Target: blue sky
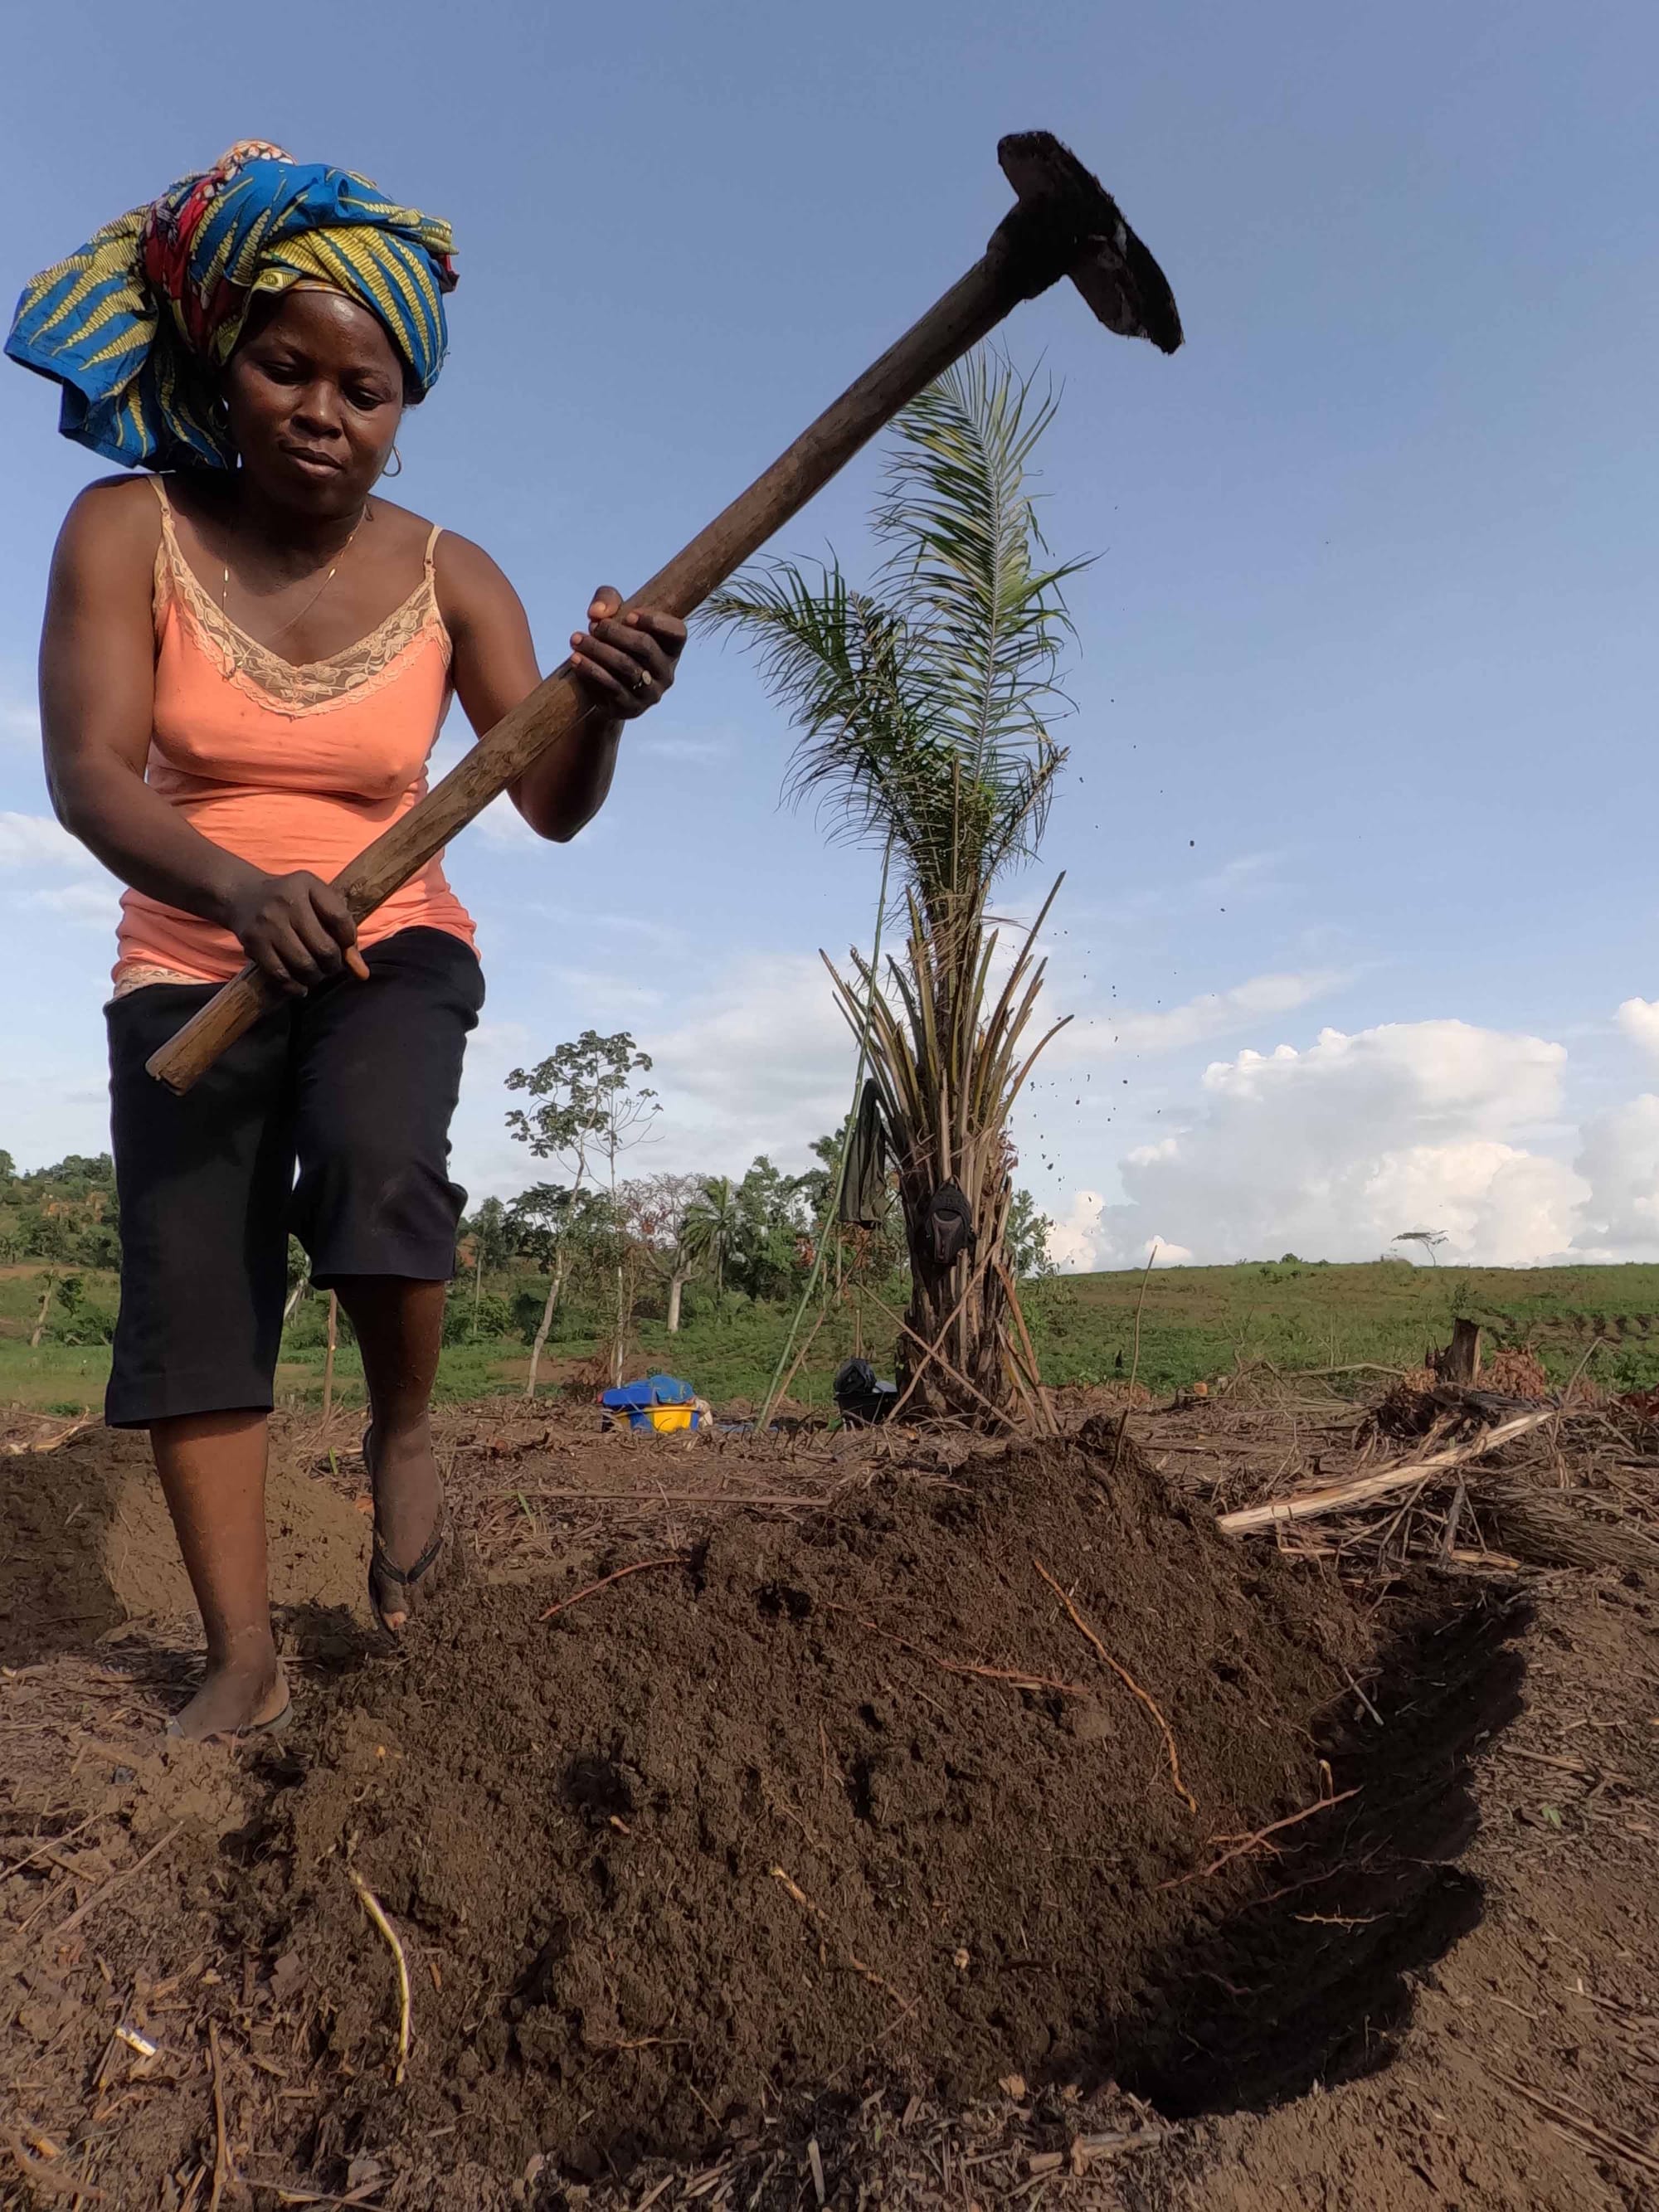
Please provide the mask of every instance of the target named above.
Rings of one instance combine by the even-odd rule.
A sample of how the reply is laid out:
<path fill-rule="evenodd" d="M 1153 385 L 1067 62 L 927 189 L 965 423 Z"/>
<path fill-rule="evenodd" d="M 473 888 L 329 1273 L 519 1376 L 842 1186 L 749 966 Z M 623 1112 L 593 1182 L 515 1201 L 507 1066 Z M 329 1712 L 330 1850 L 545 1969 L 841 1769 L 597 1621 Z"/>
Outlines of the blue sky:
<path fill-rule="evenodd" d="M 1659 961 L 1652 890 L 1656 357 L 1659 298 L 1650 112 L 1659 17 L 1637 6 L 1109 7 L 1060 0 L 1022 11 L 957 0 L 805 9 L 640 4 L 618 15 L 503 4 L 341 10 L 316 40 L 242 9 L 137 63 L 127 14 L 94 0 L 75 23 L 33 9 L 9 31 L 3 289 L 245 134 L 356 167 L 454 223 L 461 256 L 450 366 L 403 438 L 404 501 L 488 545 L 520 585 L 550 663 L 596 581 L 629 585 L 657 566 L 972 259 L 1007 203 L 994 146 L 1006 129 L 1055 129 L 1113 188 L 1173 280 L 1189 337 L 1174 361 L 1105 337 L 1063 287 L 1006 326 L 1007 350 L 1064 386 L 1042 461 L 1051 544 L 1100 556 L 1074 586 L 1072 757 L 1041 868 L 1002 902 L 1027 914 L 1061 867 L 1050 993 L 1076 1018 L 1021 1121 L 1024 1167 L 1074 1264 L 1133 1261 L 1152 1239 L 1206 1259 L 1288 1248 L 1368 1257 L 1398 1228 L 1440 1225 L 1469 1257 L 1659 1254 Z M 451 873 L 478 915 L 491 994 L 457 1130 L 458 1170 L 477 1194 L 529 1179 L 501 1126 L 503 1070 L 586 1026 L 629 1027 L 659 1062 L 662 1166 L 738 1169 L 763 1146 L 792 1165 L 836 1113 L 852 1073 L 815 955 L 869 936 L 877 871 L 778 803 L 788 740 L 739 655 L 696 650 L 671 702 L 630 736 L 611 807 L 572 848 L 541 848 L 492 817 L 453 848 Z M 9 526 L 0 538 L 0 906 L 15 947 L 0 1143 L 27 1163 L 103 1143 L 100 1004 L 110 894 L 47 828 L 33 712 L 33 659 L 47 554 L 64 505 L 98 465 L 55 436 L 48 388 L 15 371 L 0 379 Z M 873 458 L 851 469 L 780 541 L 859 561 Z"/>

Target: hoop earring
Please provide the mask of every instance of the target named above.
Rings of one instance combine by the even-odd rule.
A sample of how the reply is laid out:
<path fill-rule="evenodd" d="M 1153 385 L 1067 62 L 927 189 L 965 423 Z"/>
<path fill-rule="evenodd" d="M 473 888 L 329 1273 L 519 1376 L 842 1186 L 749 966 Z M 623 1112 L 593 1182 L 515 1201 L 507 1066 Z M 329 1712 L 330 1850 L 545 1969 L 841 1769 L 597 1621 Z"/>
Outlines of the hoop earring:
<path fill-rule="evenodd" d="M 404 464 L 394 441 L 391 449 L 391 460 L 383 469 L 382 475 L 387 477 L 395 477 L 402 474 Z M 392 462 L 395 462 L 395 467 L 392 465 Z"/>

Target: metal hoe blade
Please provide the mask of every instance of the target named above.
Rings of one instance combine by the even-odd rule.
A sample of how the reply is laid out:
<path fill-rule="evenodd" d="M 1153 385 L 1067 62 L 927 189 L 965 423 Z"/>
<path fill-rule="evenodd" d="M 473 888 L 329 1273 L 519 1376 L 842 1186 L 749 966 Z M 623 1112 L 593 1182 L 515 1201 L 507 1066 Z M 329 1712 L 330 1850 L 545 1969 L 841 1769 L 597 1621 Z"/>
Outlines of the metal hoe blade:
<path fill-rule="evenodd" d="M 1114 198 L 1067 147 L 1050 133 L 1038 131 L 1008 135 L 999 143 L 998 161 L 1020 201 L 1020 210 L 1048 232 L 1050 253 L 1068 256 L 1055 274 L 1068 276 L 1101 323 L 1119 336 L 1145 337 L 1169 355 L 1182 344 L 1182 322 L 1171 289 L 1156 259 L 1127 223 Z"/>

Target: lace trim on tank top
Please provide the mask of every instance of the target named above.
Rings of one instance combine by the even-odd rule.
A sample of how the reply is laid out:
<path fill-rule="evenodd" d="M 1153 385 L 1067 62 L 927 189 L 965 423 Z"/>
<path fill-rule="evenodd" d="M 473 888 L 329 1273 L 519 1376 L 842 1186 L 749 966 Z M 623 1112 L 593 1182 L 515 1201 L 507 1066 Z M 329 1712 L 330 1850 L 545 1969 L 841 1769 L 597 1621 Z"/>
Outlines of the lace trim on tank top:
<path fill-rule="evenodd" d="M 111 994 L 110 1004 L 137 990 L 154 984 L 199 985 L 202 978 L 187 975 L 159 964 L 136 963 L 122 967 Z"/>
<path fill-rule="evenodd" d="M 260 642 L 230 618 L 201 583 L 178 544 L 170 500 L 160 477 L 151 477 L 161 506 L 161 534 L 155 569 L 154 605 L 158 633 L 168 604 L 174 605 L 207 657 L 228 681 L 262 704 L 289 717 L 325 711 L 349 696 L 373 693 L 398 678 L 403 657 L 429 633 L 441 638 L 447 667 L 452 646 L 436 599 L 433 558 L 441 528 L 434 525 L 426 544 L 422 580 L 408 598 L 364 638 L 331 655 L 307 664 L 293 664 Z"/>

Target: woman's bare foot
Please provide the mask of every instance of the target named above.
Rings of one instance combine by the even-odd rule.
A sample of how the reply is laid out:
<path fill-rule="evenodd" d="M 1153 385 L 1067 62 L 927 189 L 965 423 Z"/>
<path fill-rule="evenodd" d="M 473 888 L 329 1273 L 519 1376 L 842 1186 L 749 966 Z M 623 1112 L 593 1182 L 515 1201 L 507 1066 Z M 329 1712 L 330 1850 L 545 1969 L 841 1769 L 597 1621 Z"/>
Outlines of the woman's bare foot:
<path fill-rule="evenodd" d="M 185 1708 L 168 1723 L 167 1733 L 191 1741 L 205 1741 L 265 1727 L 282 1715 L 289 1703 L 289 1691 L 274 1644 L 268 1642 L 264 1651 L 233 1656 L 216 1664 L 210 1661 L 204 1683 Z"/>
<path fill-rule="evenodd" d="M 364 1449 L 374 1493 L 375 1533 L 380 1552 L 387 1561 L 404 1570 L 414 1569 L 440 1529 L 442 1510 L 441 1487 L 434 1455 L 428 1419 L 424 1413 L 402 1430 L 375 1424 L 365 1439 Z M 374 1605 L 385 1626 L 394 1632 L 404 1626 L 409 1615 L 408 1589 L 391 1577 L 376 1572 L 371 1577 Z"/>

